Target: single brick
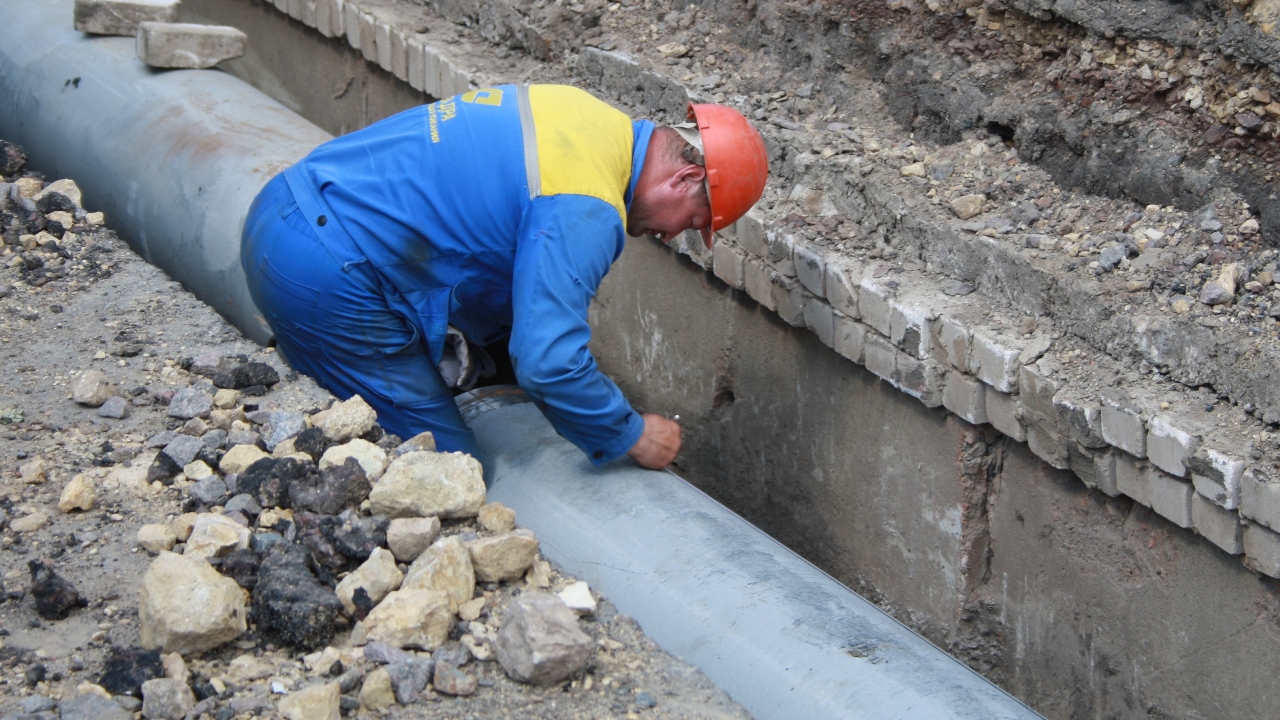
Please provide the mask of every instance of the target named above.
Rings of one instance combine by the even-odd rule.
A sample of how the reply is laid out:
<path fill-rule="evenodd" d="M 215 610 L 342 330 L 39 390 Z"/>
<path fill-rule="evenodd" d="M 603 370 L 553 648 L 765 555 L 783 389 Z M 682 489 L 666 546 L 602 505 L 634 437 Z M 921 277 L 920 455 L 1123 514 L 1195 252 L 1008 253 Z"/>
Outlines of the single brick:
<path fill-rule="evenodd" d="M 806 292 L 797 281 L 774 271 L 771 275 L 771 282 L 773 286 L 773 297 L 776 310 L 780 317 L 789 324 L 795 326 L 805 326 L 804 309 Z"/>
<path fill-rule="evenodd" d="M 826 261 L 826 276 L 824 284 L 827 299 L 835 310 L 855 319 L 859 318 L 857 286 L 856 282 L 853 278 L 854 266 L 852 262 L 842 258 L 832 257 Z"/>
<path fill-rule="evenodd" d="M 741 290 L 745 285 L 745 255 L 729 243 L 720 242 L 715 244 L 713 251 L 713 273 L 731 287 Z"/>
<path fill-rule="evenodd" d="M 769 310 L 775 310 L 776 306 L 773 299 L 773 285 L 771 279 L 771 272 L 761 259 L 750 258 L 744 264 L 744 286 L 749 296 Z"/>
<path fill-rule="evenodd" d="M 921 304 L 900 302 L 890 300 L 890 339 L 904 351 L 918 359 L 930 358 L 933 344 L 931 319 L 932 311 Z"/>
<path fill-rule="evenodd" d="M 1106 442 L 1125 451 L 1138 458 L 1146 458 L 1146 430 L 1142 411 L 1134 404 L 1123 390 L 1111 388 L 1103 391 L 1101 407 L 1101 435 Z"/>
<path fill-rule="evenodd" d="M 1280 535 L 1259 525 L 1250 524 L 1243 531 L 1243 547 L 1245 555 L 1244 565 L 1254 571 L 1275 578 L 1280 578 Z"/>
<path fill-rule="evenodd" d="M 826 254 L 823 248 L 815 244 L 803 242 L 797 242 L 794 247 L 793 254 L 796 275 L 798 279 L 808 292 L 820 298 L 826 298 L 825 280 L 826 270 Z"/>
<path fill-rule="evenodd" d="M 928 408 L 943 406 L 942 396 L 946 373 L 945 368 L 930 360 L 921 360 L 901 351 L 896 354 L 893 383 L 905 393 L 920 400 Z"/>
<path fill-rule="evenodd" d="M 993 338 L 974 332 L 970 356 L 970 372 L 1001 392 L 1013 392 L 1018 386 L 1020 348 L 1010 347 Z"/>
<path fill-rule="evenodd" d="M 446 96 L 441 94 L 441 58 L 439 54 L 434 48 L 424 45 L 423 74 L 423 89 L 427 94 L 437 98 Z"/>
<path fill-rule="evenodd" d="M 884 380 L 892 382 L 896 363 L 897 349 L 884 337 L 876 333 L 870 332 L 866 334 L 864 345 L 864 360 L 866 368 Z"/>
<path fill-rule="evenodd" d="M 1148 483 L 1152 510 L 1182 528 L 1190 527 L 1192 522 L 1191 513 L 1191 499 L 1194 494 L 1194 490 L 1191 484 L 1159 470 L 1152 470 L 1148 477 Z"/>
<path fill-rule="evenodd" d="M 1243 528 L 1237 513 L 1223 508 L 1196 493 L 1192 498 L 1191 512 L 1193 525 L 1197 532 L 1232 556 L 1243 553 Z"/>
<path fill-rule="evenodd" d="M 831 306 L 818 297 L 809 295 L 805 297 L 803 313 L 805 326 L 817 335 L 826 346 L 834 348 L 835 344 L 834 335 L 834 313 Z"/>
<path fill-rule="evenodd" d="M 348 43 L 354 50 L 360 50 L 361 31 L 360 26 L 360 18 L 361 14 L 358 7 L 353 2 L 346 2 L 343 8 L 343 28 L 345 31 Z"/>
<path fill-rule="evenodd" d="M 391 48 L 391 73 L 399 80 L 408 81 L 408 48 L 406 32 L 397 28 L 391 28 L 390 44 Z"/>
<path fill-rule="evenodd" d="M 749 212 L 738 220 L 736 224 L 737 241 L 746 251 L 758 257 L 763 258 L 768 255 L 768 243 L 765 228 L 759 216 L 753 212 Z"/>
<path fill-rule="evenodd" d="M 344 20 L 344 0 L 319 0 L 316 11 L 316 28 L 323 36 L 331 38 L 343 36 L 345 27 Z"/>
<path fill-rule="evenodd" d="M 1117 490 L 1137 502 L 1147 507 L 1151 507 L 1149 480 L 1150 469 L 1148 463 L 1134 458 L 1126 454 L 1118 453 L 1114 457 Z"/>
<path fill-rule="evenodd" d="M 841 355 L 858 364 L 863 364 L 865 339 L 867 334 L 867 327 L 849 317 L 837 316 L 834 322 L 834 349 Z"/>
<path fill-rule="evenodd" d="M 1148 457 L 1154 465 L 1177 477 L 1187 477 L 1186 461 L 1192 457 L 1200 445 L 1200 438 L 1175 426 L 1168 415 L 1156 415 L 1149 421 L 1146 448 Z"/>
<path fill-rule="evenodd" d="M 775 230 L 769 230 L 766 234 L 768 245 L 768 252 L 766 259 L 769 266 L 777 272 L 787 277 L 796 278 L 796 271 L 794 259 L 794 252 L 795 238 L 792 234 Z"/>
<path fill-rule="evenodd" d="M 1217 450 L 1202 447 L 1196 454 L 1187 460 L 1186 464 L 1196 491 L 1207 499 L 1229 510 L 1234 510 L 1239 507 L 1241 479 L 1244 473 L 1245 465 L 1243 458 L 1226 454 Z"/>
<path fill-rule="evenodd" d="M 378 60 L 376 35 L 378 22 L 371 13 L 360 12 L 358 20 L 359 48 L 365 60 L 375 64 Z"/>
<path fill-rule="evenodd" d="M 194 69 L 211 68 L 221 61 L 243 56 L 247 47 L 247 35 L 234 27 L 171 23 L 144 22 L 139 25 L 136 38 L 136 51 L 138 58 L 150 67 Z"/>
<path fill-rule="evenodd" d="M 74 7 L 74 30 L 101 35 L 136 36 L 139 24 L 145 22 L 175 23 L 179 19 L 179 0 L 76 0 Z"/>
<path fill-rule="evenodd" d="M 967 373 L 969 367 L 972 332 L 950 317 L 941 316 L 934 323 L 934 336 L 939 358 L 944 360 L 952 367 Z"/>
<path fill-rule="evenodd" d="M 1021 368 L 1019 374 L 1019 392 L 1022 404 L 1028 409 L 1046 416 L 1055 415 L 1056 411 L 1053 404 L 1053 398 L 1058 392 L 1060 385 L 1058 381 L 1052 379 L 1045 375 L 1034 365 L 1026 365 Z"/>
<path fill-rule="evenodd" d="M 288 6 L 289 0 L 273 0 L 272 4 L 281 12 L 287 15 L 288 13 Z"/>
<path fill-rule="evenodd" d="M 304 0 L 288 0 L 286 13 L 292 18 L 296 20 L 302 21 L 305 15 Z"/>
<path fill-rule="evenodd" d="M 985 400 L 988 422 L 1000 432 L 1014 440 L 1021 442 L 1026 440 L 1026 432 L 1020 417 L 1019 404 L 1017 396 L 999 392 L 988 386 L 985 395 Z"/>
<path fill-rule="evenodd" d="M 976 379 L 954 370 L 947 377 L 943 394 L 943 406 L 960 417 L 973 424 L 984 424 L 989 421 L 986 403 L 987 385 Z"/>
<path fill-rule="evenodd" d="M 1280 530 L 1280 483 L 1273 483 L 1259 471 L 1252 469 L 1243 471 L 1240 490 L 1240 513 L 1245 517 L 1275 530 Z"/>
<path fill-rule="evenodd" d="M 873 278 L 864 278 L 861 282 L 858 289 L 858 305 L 862 321 L 877 332 L 886 337 L 891 336 L 891 315 L 889 301 L 890 291 Z"/>
<path fill-rule="evenodd" d="M 1086 448 L 1101 449 L 1108 445 L 1101 435 L 1101 409 L 1098 404 L 1072 397 L 1064 392 L 1060 392 L 1052 398 L 1060 429 L 1065 431 L 1070 439 Z"/>
<path fill-rule="evenodd" d="M 406 40 L 406 66 L 407 80 L 415 90 L 424 91 L 425 87 L 424 79 L 425 69 L 425 48 L 421 40 L 411 37 Z"/>
<path fill-rule="evenodd" d="M 1112 497 L 1119 496 L 1121 492 L 1118 487 L 1116 472 L 1116 456 L 1123 454 L 1112 448 L 1089 452 L 1093 460 L 1092 475 L 1092 487 Z"/>
<path fill-rule="evenodd" d="M 1024 421 L 1029 449 L 1048 464 L 1059 469 L 1066 469 L 1070 468 L 1067 441 L 1059 433 L 1054 418 L 1024 409 Z"/>

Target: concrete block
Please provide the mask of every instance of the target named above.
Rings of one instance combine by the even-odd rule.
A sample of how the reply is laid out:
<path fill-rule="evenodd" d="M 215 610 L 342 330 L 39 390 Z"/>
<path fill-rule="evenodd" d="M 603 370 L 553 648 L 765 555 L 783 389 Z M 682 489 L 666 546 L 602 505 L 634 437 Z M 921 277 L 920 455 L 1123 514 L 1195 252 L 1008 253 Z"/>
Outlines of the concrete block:
<path fill-rule="evenodd" d="M 988 386 L 985 395 L 985 400 L 988 422 L 999 431 L 1014 440 L 1021 442 L 1027 439 L 1026 432 L 1021 420 L 1020 408 L 1017 396 L 999 392 Z"/>
<path fill-rule="evenodd" d="M 768 230 L 766 234 L 768 249 L 766 260 L 770 267 L 783 276 L 795 278 L 796 274 L 793 252 L 794 252 L 795 238 L 792 234 L 776 230 Z"/>
<path fill-rule="evenodd" d="M 391 28 L 391 65 L 390 72 L 399 80 L 408 81 L 408 53 L 407 32 L 396 28 Z"/>
<path fill-rule="evenodd" d="M 1092 449 L 1101 449 L 1108 445 L 1101 435 L 1101 408 L 1099 404 L 1070 396 L 1067 392 L 1060 392 L 1052 399 L 1060 430 L 1065 431 L 1068 437 L 1084 447 Z"/>
<path fill-rule="evenodd" d="M 440 74 L 441 59 L 438 53 L 434 48 L 424 45 L 423 91 L 435 98 L 443 97 L 440 92 L 441 79 Z"/>
<path fill-rule="evenodd" d="M 1269 478 L 1257 470 L 1249 469 L 1242 474 L 1240 492 L 1240 513 L 1247 518 L 1275 530 L 1280 530 L 1280 483 L 1271 482 Z"/>
<path fill-rule="evenodd" d="M 1065 444 L 1068 452 L 1068 465 L 1070 470 L 1088 487 L 1092 489 L 1098 487 L 1097 470 L 1094 450 L 1084 447 L 1073 441 L 1067 440 Z"/>
<path fill-rule="evenodd" d="M 1090 486 L 1112 497 L 1122 494 L 1118 487 L 1116 471 L 1116 457 L 1123 454 L 1112 448 L 1108 448 L 1097 451 L 1089 451 L 1092 461 L 1092 482 Z M 1078 469 L 1072 465 L 1079 475 L 1083 467 Z"/>
<path fill-rule="evenodd" d="M 137 57 L 150 67 L 196 69 L 209 68 L 224 60 L 243 56 L 247 47 L 247 35 L 234 27 L 171 23 L 144 22 L 139 25 L 136 40 Z"/>
<path fill-rule="evenodd" d="M 933 325 L 937 356 L 953 368 L 966 372 L 968 371 L 970 359 L 970 350 L 972 334 L 969 330 L 950 317 L 942 316 L 933 321 Z"/>
<path fill-rule="evenodd" d="M 136 36 L 139 24 L 145 22 L 174 23 L 179 19 L 179 0 L 76 0 L 74 7 L 74 29 L 83 32 L 102 35 Z"/>
<path fill-rule="evenodd" d="M 716 242 L 713 251 L 713 273 L 731 287 L 741 289 L 745 287 L 745 255 L 733 246 L 725 242 Z"/>
<path fill-rule="evenodd" d="M 286 13 L 293 19 L 301 21 L 304 16 L 304 0 L 288 0 L 287 4 Z"/>
<path fill-rule="evenodd" d="M 1149 480 L 1149 464 L 1123 453 L 1119 453 L 1114 456 L 1115 463 L 1116 485 L 1119 491 L 1133 500 L 1147 507 L 1151 507 Z"/>
<path fill-rule="evenodd" d="M 857 285 L 853 278 L 853 274 L 857 269 L 854 263 L 846 259 L 833 256 L 828 258 L 826 262 L 826 277 L 824 283 L 827 300 L 835 310 L 855 319 L 859 319 Z"/>
<path fill-rule="evenodd" d="M 865 337 L 864 346 L 864 359 L 865 367 L 882 379 L 892 382 L 896 363 L 897 349 L 885 337 L 873 332 L 868 332 Z"/>
<path fill-rule="evenodd" d="M 1123 390 L 1111 388 L 1103 391 L 1101 401 L 1101 435 L 1106 442 L 1125 451 L 1138 458 L 1146 458 L 1146 428 L 1141 409 L 1134 405 Z"/>
<path fill-rule="evenodd" d="M 973 338 L 970 355 L 970 372 L 999 391 L 1009 393 L 1018 388 L 1019 368 L 1018 358 L 1022 349 L 1007 346 L 994 338 L 975 332 Z"/>
<path fill-rule="evenodd" d="M 302 23 L 311 28 L 315 28 L 317 24 L 317 17 L 318 5 L 324 0 L 303 0 L 303 10 Z"/>
<path fill-rule="evenodd" d="M 930 358 L 933 344 L 931 321 L 934 315 L 931 309 L 919 303 L 900 302 L 896 299 L 890 299 L 890 339 L 904 351 L 918 359 Z"/>
<path fill-rule="evenodd" d="M 805 326 L 804 311 L 805 299 L 807 294 L 798 281 L 776 272 L 771 272 L 771 279 L 774 304 L 777 312 L 782 319 L 791 325 L 801 327 Z"/>
<path fill-rule="evenodd" d="M 744 286 L 749 296 L 769 310 L 776 310 L 776 305 L 773 298 L 773 287 L 771 279 L 771 271 L 762 259 L 749 258 L 744 262 Z"/>
<path fill-rule="evenodd" d="M 393 32 L 389 23 L 375 20 L 374 29 L 374 40 L 377 64 L 385 71 L 392 72 L 394 68 L 392 40 Z"/>
<path fill-rule="evenodd" d="M 943 390 L 946 378 L 946 368 L 930 360 L 921 360 L 899 350 L 895 357 L 894 384 L 905 393 L 920 400 L 928 408 L 943 406 Z"/>
<path fill-rule="evenodd" d="M 826 253 L 825 249 L 818 245 L 801 241 L 796 243 L 793 249 L 793 258 L 797 278 L 808 292 L 819 298 L 825 298 Z"/>
<path fill-rule="evenodd" d="M 365 60 L 375 64 L 378 60 L 376 36 L 378 22 L 371 13 L 360 12 L 358 20 L 359 48 Z"/>
<path fill-rule="evenodd" d="M 891 291 L 874 278 L 863 278 L 858 287 L 858 304 L 862 322 L 886 337 L 891 336 L 891 315 L 889 301 Z"/>
<path fill-rule="evenodd" d="M 868 330 L 865 326 L 849 317 L 837 316 L 834 321 L 834 349 L 841 355 L 855 363 L 863 364 L 865 341 Z"/>
<path fill-rule="evenodd" d="M 954 370 L 947 377 L 943 394 L 943 406 L 960 417 L 973 424 L 984 424 L 989 421 L 986 405 L 986 397 L 987 385 L 976 379 Z"/>
<path fill-rule="evenodd" d="M 1019 393 L 1023 406 L 1032 411 L 1048 416 L 1056 415 L 1056 410 L 1053 404 L 1053 398 L 1058 392 L 1060 385 L 1058 381 L 1050 378 L 1044 374 L 1035 365 L 1026 365 L 1019 370 Z"/>
<path fill-rule="evenodd" d="M 817 335 L 822 342 L 829 347 L 835 348 L 834 334 L 834 313 L 831 306 L 818 297 L 808 294 L 805 298 L 803 314 L 805 326 Z"/>
<path fill-rule="evenodd" d="M 1188 459 L 1186 464 L 1197 492 L 1209 500 L 1229 510 L 1234 510 L 1239 507 L 1241 479 L 1245 468 L 1244 457 L 1231 455 L 1217 450 L 1201 447 L 1194 456 Z"/>
<path fill-rule="evenodd" d="M 1182 528 L 1191 527 L 1191 498 L 1195 494 L 1192 484 L 1156 469 L 1152 469 L 1147 476 L 1152 510 Z"/>
<path fill-rule="evenodd" d="M 358 7 L 353 2 L 346 2 L 343 7 L 343 28 L 345 32 L 348 43 L 353 49 L 360 50 L 361 37 L 360 20 L 361 14 Z"/>
<path fill-rule="evenodd" d="M 1186 462 L 1195 454 L 1201 442 L 1200 438 L 1176 426 L 1172 418 L 1164 414 L 1153 416 L 1148 424 L 1148 430 L 1146 446 L 1148 457 L 1154 465 L 1178 477 L 1187 477 Z"/>
<path fill-rule="evenodd" d="M 737 241 L 746 251 L 758 257 L 765 258 L 768 254 L 768 242 L 764 225 L 759 215 L 753 212 L 749 212 L 737 221 L 736 225 Z"/>
<path fill-rule="evenodd" d="M 273 0 L 272 3 L 281 13 L 288 14 L 288 4 L 289 0 Z"/>
<path fill-rule="evenodd" d="M 425 59 L 425 47 L 420 39 L 409 37 L 406 41 L 406 69 L 407 81 L 414 90 L 425 91 L 424 77 Z"/>
<path fill-rule="evenodd" d="M 320 0 L 317 6 L 316 29 L 323 35 L 330 38 L 343 36 L 345 32 L 344 16 L 345 16 L 344 0 Z"/>
<path fill-rule="evenodd" d="M 1243 540 L 1243 526 L 1237 513 L 1223 508 L 1195 493 L 1192 498 L 1191 512 L 1193 525 L 1197 532 L 1229 554 L 1238 555 L 1244 553 Z"/>
<path fill-rule="evenodd" d="M 1245 528 L 1243 533 L 1244 565 L 1251 570 L 1275 578 L 1280 578 L 1280 535 L 1259 525 L 1250 524 Z"/>
<path fill-rule="evenodd" d="M 1058 431 L 1056 421 L 1053 417 L 1044 415 L 1025 409 L 1023 419 L 1027 434 L 1028 447 L 1036 455 L 1053 467 L 1067 470 L 1070 466 L 1067 442 Z"/>

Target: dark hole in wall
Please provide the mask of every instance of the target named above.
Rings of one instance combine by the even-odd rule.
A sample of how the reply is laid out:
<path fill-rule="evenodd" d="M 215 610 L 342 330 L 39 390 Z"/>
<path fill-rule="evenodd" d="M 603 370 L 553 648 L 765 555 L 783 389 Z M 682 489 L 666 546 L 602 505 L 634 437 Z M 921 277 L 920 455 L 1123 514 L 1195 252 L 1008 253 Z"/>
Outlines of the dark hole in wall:
<path fill-rule="evenodd" d="M 990 133 L 999 136 L 1003 142 L 1013 142 L 1016 128 L 998 122 L 992 121 L 986 124 L 985 129 Z"/>

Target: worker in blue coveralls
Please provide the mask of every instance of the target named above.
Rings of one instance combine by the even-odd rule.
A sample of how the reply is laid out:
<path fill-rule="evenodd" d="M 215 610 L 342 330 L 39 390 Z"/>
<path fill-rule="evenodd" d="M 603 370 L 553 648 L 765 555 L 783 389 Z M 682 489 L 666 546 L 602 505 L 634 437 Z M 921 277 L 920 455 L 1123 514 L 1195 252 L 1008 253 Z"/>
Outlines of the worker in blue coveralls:
<path fill-rule="evenodd" d="M 506 338 L 516 380 L 557 430 L 599 465 L 627 454 L 644 467 L 661 468 L 673 461 L 681 445 L 680 425 L 657 414 L 639 415 L 598 367 L 589 350 L 588 307 L 603 277 L 624 248 L 625 234 L 670 240 L 688 229 L 698 229 L 710 249 L 713 232 L 732 224 L 761 197 L 767 173 L 767 156 L 761 137 L 737 111 L 720 105 L 689 105 L 689 122 L 668 128 L 636 120 L 572 86 L 501 86 L 477 90 L 405 111 L 322 145 L 263 187 L 250 211 L 243 234 L 242 260 L 251 293 L 287 362 L 343 400 L 357 393 L 376 410 L 382 427 L 405 438 L 430 430 L 440 450 L 476 453 L 476 443 L 452 397 L 475 380 L 478 348 Z"/>

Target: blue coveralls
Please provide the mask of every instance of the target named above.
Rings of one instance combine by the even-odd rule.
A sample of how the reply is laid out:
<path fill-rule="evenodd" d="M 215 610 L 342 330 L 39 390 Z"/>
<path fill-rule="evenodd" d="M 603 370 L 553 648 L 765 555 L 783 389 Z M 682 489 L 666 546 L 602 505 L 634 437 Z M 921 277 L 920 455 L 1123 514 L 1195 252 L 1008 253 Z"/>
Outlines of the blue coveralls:
<path fill-rule="evenodd" d="M 376 410 L 382 427 L 404 437 L 431 430 L 440 449 L 476 453 L 475 443 L 437 369 L 450 323 L 479 345 L 507 337 L 517 380 L 558 431 L 600 465 L 620 457 L 640 438 L 644 424 L 614 383 L 601 373 L 589 350 L 588 306 L 606 272 L 625 247 L 625 217 L 654 126 L 647 121 L 635 121 L 583 91 L 566 86 L 503 86 L 470 92 L 401 113 L 320 146 L 299 163 L 270 181 L 252 204 L 243 235 L 242 258 L 252 297 L 276 335 L 278 347 L 290 364 L 342 399 L 359 394 Z"/>

